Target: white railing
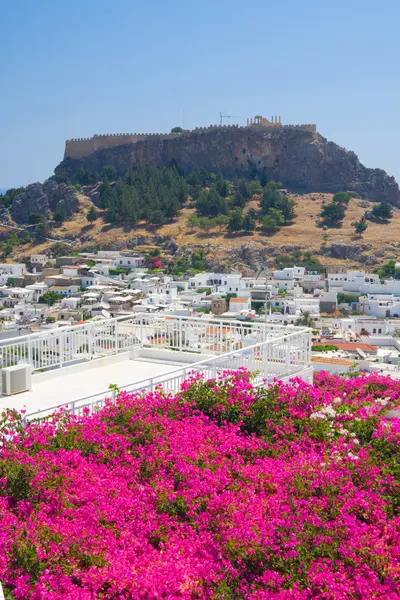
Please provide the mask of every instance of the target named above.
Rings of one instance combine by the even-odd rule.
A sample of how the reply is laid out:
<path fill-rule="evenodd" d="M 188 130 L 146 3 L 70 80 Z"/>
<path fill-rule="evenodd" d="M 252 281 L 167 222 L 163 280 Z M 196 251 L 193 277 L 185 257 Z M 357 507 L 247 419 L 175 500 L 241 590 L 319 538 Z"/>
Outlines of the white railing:
<path fill-rule="evenodd" d="M 2 367 L 8 367 L 23 362 L 31 364 L 33 371 L 60 368 L 65 366 L 127 351 L 142 344 L 135 336 L 131 322 L 131 317 L 122 317 L 113 319 L 89 322 L 81 325 L 62 327 L 34 334 L 27 335 L 0 341 L 0 363 Z"/>
<path fill-rule="evenodd" d="M 175 370 L 169 373 L 135 382 L 121 388 L 120 391 L 145 393 L 153 391 L 156 387 L 160 386 L 167 392 L 178 393 L 183 383 L 191 372 L 202 373 L 205 379 L 218 379 L 224 370 L 234 370 L 240 368 L 245 368 L 255 374 L 255 385 L 261 385 L 276 378 L 280 379 L 296 375 L 311 367 L 311 339 L 310 330 L 302 329 L 257 344 L 209 358 Z M 42 419 L 50 417 L 55 411 L 62 411 L 76 415 L 82 415 L 84 410 L 94 411 L 103 407 L 107 399 L 115 400 L 118 392 L 108 389 L 100 393 L 76 399 L 67 403 L 52 406 L 26 415 L 24 420 Z"/>
<path fill-rule="evenodd" d="M 263 323 L 249 323 L 232 320 L 216 320 L 210 321 L 194 317 L 176 317 L 165 315 L 155 315 L 136 314 L 105 320 L 90 322 L 80 325 L 63 327 L 42 332 L 0 341 L 0 366 L 7 367 L 23 362 L 31 364 L 33 371 L 60 368 L 76 363 L 87 361 L 127 351 L 133 348 L 145 346 L 156 348 L 167 348 L 184 352 L 201 352 L 218 355 L 248 347 L 256 343 L 274 339 L 288 331 L 302 331 L 302 328 L 289 328 L 282 326 Z"/>

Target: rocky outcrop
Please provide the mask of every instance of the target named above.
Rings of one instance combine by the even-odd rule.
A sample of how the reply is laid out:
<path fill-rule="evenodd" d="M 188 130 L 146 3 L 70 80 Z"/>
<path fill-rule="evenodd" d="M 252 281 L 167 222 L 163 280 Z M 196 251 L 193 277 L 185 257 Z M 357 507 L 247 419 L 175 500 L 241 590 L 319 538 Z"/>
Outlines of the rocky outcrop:
<path fill-rule="evenodd" d="M 285 187 L 302 192 L 334 192 L 342 190 L 350 190 L 361 196 L 378 201 L 385 200 L 400 206 L 400 190 L 394 178 L 389 176 L 382 169 L 369 169 L 361 164 L 356 154 L 328 141 L 318 133 L 287 127 L 274 129 L 261 127 L 226 128 L 218 127 L 209 130 L 188 132 L 174 139 L 151 138 L 134 143 L 101 150 L 79 159 L 66 158 L 55 170 L 57 175 L 73 176 L 80 167 L 90 171 L 99 171 L 106 165 L 114 165 L 121 174 L 142 164 L 163 165 L 175 165 L 185 173 L 198 165 L 213 171 L 221 170 L 226 176 L 266 170 L 270 179 L 282 181 Z"/>
<path fill-rule="evenodd" d="M 25 223 L 29 222 L 29 217 L 32 212 L 43 216 L 48 217 L 57 212 L 62 213 L 65 217 L 69 217 L 78 210 L 78 201 L 76 191 L 70 186 L 50 179 L 42 183 L 34 183 L 27 186 L 21 194 L 15 197 L 11 206 L 10 210 L 12 218 L 18 223 Z"/>

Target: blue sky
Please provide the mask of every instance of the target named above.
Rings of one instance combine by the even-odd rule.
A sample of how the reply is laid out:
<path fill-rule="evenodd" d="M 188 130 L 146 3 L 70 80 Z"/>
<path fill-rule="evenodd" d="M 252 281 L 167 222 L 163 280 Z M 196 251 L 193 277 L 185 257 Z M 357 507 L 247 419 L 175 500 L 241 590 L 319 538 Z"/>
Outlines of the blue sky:
<path fill-rule="evenodd" d="M 0 188 L 24 185 L 50 176 L 62 157 L 66 138 L 113 132 L 165 132 L 182 123 L 188 128 L 218 123 L 220 111 L 241 117 L 237 122 L 242 123 L 253 114 L 281 115 L 283 123 L 317 123 L 320 133 L 339 144 L 355 151 L 366 166 L 383 168 L 400 180 L 400 165 L 398 161 L 399 120 L 400 4 L 399 0 L 274 0 L 195 0 L 68 0 L 1 0 L 0 73 Z"/>

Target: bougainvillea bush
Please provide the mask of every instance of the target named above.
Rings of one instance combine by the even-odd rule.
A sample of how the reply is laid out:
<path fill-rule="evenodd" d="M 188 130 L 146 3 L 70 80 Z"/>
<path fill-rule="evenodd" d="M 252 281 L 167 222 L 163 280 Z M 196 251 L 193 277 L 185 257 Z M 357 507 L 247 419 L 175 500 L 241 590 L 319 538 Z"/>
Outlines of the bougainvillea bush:
<path fill-rule="evenodd" d="M 0 461 L 0 576 L 7 598 L 43 600 L 214 599 L 398 599 L 400 595 L 400 421 L 384 415 L 400 405 L 400 382 L 376 375 L 345 379 L 324 374 L 317 375 L 313 386 L 296 379 L 288 384 L 279 383 L 268 389 L 254 389 L 248 371 L 225 372 L 224 380 L 203 382 L 196 374 L 184 384 L 180 394 L 172 397 L 160 391 L 143 396 L 120 394 L 118 401 L 95 414 L 78 418 L 59 415 L 44 424 L 33 424 L 23 430 L 16 415 L 3 424 L 3 442 Z"/>

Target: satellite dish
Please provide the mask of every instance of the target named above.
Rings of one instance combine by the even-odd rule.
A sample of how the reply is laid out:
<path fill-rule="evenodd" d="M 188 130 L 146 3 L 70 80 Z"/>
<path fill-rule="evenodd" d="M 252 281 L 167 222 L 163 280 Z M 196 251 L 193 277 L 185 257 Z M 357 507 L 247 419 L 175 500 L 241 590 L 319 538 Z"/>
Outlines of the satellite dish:
<path fill-rule="evenodd" d="M 108 319 L 112 317 L 111 316 L 109 312 L 105 310 L 102 310 L 101 312 L 102 316 Z"/>

